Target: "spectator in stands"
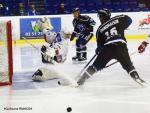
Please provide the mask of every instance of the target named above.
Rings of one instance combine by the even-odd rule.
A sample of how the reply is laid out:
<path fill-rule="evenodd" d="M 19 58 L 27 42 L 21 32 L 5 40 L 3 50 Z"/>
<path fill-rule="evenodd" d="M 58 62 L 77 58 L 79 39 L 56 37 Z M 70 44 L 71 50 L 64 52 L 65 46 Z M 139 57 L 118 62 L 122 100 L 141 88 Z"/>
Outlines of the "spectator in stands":
<path fill-rule="evenodd" d="M 17 16 L 26 16 L 27 14 L 27 12 L 23 3 L 19 3 L 18 8 L 17 7 L 14 11 L 14 15 Z"/>
<path fill-rule="evenodd" d="M 3 4 L 0 4 L 0 8 L 3 8 Z"/>
<path fill-rule="evenodd" d="M 57 12 L 57 14 L 66 14 L 67 12 L 65 9 L 65 4 L 63 3 L 62 2 L 59 6 L 59 8 Z"/>
<path fill-rule="evenodd" d="M 0 16 L 3 16 L 3 4 L 0 4 Z"/>
<path fill-rule="evenodd" d="M 138 0 L 138 7 L 141 8 L 145 8 L 146 6 L 146 1 L 142 0 Z"/>
<path fill-rule="evenodd" d="M 34 4 L 31 4 L 29 10 L 28 9 L 28 14 L 29 16 L 34 15 L 38 15 L 38 13 L 36 9 Z"/>

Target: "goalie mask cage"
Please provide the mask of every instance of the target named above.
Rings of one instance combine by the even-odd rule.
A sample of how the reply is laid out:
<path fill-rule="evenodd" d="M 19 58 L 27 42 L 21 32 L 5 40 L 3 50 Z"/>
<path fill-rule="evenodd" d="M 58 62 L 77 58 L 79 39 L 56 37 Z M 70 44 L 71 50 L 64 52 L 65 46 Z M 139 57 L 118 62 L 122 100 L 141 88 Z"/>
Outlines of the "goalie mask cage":
<path fill-rule="evenodd" d="M 13 68 L 13 64 L 12 49 L 12 32 L 11 21 L 0 21 L 0 86 L 7 85 L 11 85 L 12 83 Z"/>

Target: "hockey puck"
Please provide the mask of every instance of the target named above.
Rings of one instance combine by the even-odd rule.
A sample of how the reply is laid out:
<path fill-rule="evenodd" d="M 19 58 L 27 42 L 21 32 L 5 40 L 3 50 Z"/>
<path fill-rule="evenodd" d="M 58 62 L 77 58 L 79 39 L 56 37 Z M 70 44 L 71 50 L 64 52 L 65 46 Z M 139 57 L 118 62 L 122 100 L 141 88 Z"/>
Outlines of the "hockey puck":
<path fill-rule="evenodd" d="M 58 85 L 61 85 L 60 81 L 58 81 Z"/>
<path fill-rule="evenodd" d="M 67 112 L 71 112 L 72 110 L 71 106 L 70 108 L 69 106 L 67 109 Z"/>

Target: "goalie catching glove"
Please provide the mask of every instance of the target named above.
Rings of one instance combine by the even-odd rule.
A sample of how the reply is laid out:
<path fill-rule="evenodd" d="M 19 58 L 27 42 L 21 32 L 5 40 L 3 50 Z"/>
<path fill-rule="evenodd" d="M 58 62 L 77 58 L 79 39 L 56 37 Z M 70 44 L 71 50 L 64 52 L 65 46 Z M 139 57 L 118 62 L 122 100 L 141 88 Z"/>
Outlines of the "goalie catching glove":
<path fill-rule="evenodd" d="M 62 55 L 60 55 L 60 48 L 56 47 L 58 48 L 48 47 L 47 48 L 44 44 L 41 49 L 41 51 L 42 55 L 41 53 L 42 58 L 42 62 L 45 63 L 52 63 L 53 65 L 54 61 L 55 61 L 59 63 L 62 62 Z"/>
<path fill-rule="evenodd" d="M 45 63 L 53 63 L 54 55 L 55 57 L 55 52 L 54 48 L 48 47 L 47 48 L 44 44 L 41 49 L 41 51 L 42 55 L 41 53 L 42 58 L 42 62 Z"/>

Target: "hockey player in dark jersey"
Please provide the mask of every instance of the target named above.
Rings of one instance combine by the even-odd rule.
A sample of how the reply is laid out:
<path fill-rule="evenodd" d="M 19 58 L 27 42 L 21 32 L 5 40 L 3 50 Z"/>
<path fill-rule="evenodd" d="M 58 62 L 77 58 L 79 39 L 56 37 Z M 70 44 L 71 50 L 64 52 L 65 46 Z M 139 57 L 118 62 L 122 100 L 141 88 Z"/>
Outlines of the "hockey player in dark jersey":
<path fill-rule="evenodd" d="M 76 44 L 76 56 L 71 58 L 73 59 L 71 60 L 76 61 L 83 61 L 87 59 L 87 51 L 86 53 L 87 48 L 86 45 L 91 38 L 92 38 L 93 34 L 92 31 L 93 33 L 93 28 L 96 23 L 95 22 L 92 18 L 86 15 L 80 15 L 80 11 L 79 8 L 74 8 L 72 12 L 74 16 L 73 24 L 74 30 L 71 36 L 70 40 L 72 41 L 75 38 L 73 37 L 77 37 Z"/>
<path fill-rule="evenodd" d="M 127 42 L 125 38 L 124 33 L 125 29 L 127 29 L 132 22 L 131 18 L 129 16 L 125 15 L 121 15 L 110 18 L 111 16 L 111 14 L 109 10 L 107 9 L 101 9 L 103 10 L 98 10 L 98 16 L 100 20 L 101 24 L 97 30 L 96 34 L 97 42 L 96 54 L 97 54 L 96 58 L 92 65 L 89 66 L 78 79 L 77 81 L 78 85 L 83 85 L 86 79 L 87 79 L 92 76 L 92 75 L 98 71 L 103 69 L 110 60 L 115 59 L 117 60 L 132 78 L 141 85 L 145 83 L 139 76 L 132 63 L 129 56 L 127 46 Z"/>

